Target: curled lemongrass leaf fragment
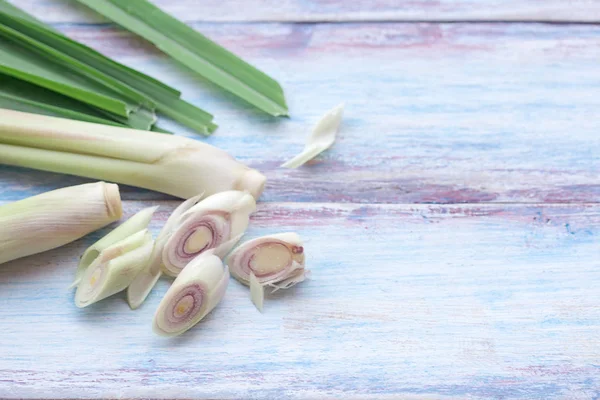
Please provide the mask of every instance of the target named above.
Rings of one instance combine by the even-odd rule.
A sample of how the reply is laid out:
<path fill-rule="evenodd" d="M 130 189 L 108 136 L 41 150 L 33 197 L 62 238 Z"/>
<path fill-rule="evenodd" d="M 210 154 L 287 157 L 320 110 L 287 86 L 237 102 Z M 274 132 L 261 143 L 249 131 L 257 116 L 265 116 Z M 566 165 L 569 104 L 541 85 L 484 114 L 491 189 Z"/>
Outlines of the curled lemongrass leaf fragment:
<path fill-rule="evenodd" d="M 204 195 L 203 193 L 190 198 L 185 201 L 174 210 L 163 227 L 157 238 L 149 261 L 146 266 L 142 269 L 128 288 L 127 293 L 128 303 L 132 309 L 138 308 L 143 302 L 162 274 L 161 265 L 162 267 L 162 254 L 164 246 L 170 234 L 178 222 L 182 214 L 198 203 Z"/>
<path fill-rule="evenodd" d="M 256 210 L 256 203 L 253 197 L 247 193 L 238 191 L 227 191 L 210 196 L 192 207 L 182 214 L 171 232 L 162 252 L 163 271 L 170 276 L 177 276 L 190 261 L 203 252 L 215 248 L 215 254 L 220 257 L 224 257 L 238 241 L 233 239 L 240 236 L 246 231 L 249 221 L 249 216 Z"/>
<path fill-rule="evenodd" d="M 145 208 L 139 212 L 88 248 L 81 257 L 76 274 L 76 278 L 71 287 L 74 287 L 78 285 L 85 271 L 106 248 L 148 227 L 153 215 L 159 206 Z"/>
<path fill-rule="evenodd" d="M 307 142 L 303 151 L 293 158 L 282 165 L 282 167 L 291 168 L 296 168 L 309 161 L 333 145 L 343 116 L 344 105 L 341 104 L 336 107 L 324 115 L 313 129 L 312 133 Z"/>
<path fill-rule="evenodd" d="M 117 242 L 110 246 L 106 247 L 86 270 L 79 284 L 75 297 L 75 304 L 81 308 L 94 303 L 119 292 L 127 288 L 139 272 L 147 263 L 152 251 L 153 245 L 152 237 L 148 230 L 144 229 Z"/>
<path fill-rule="evenodd" d="M 258 285 L 272 287 L 274 292 L 280 289 L 287 289 L 305 280 L 308 272 L 304 266 L 305 257 L 301 239 L 296 233 L 285 233 L 265 236 L 246 242 L 233 251 L 227 258 L 226 262 L 235 278 L 242 283 L 255 289 L 251 292 L 254 303 L 261 302 L 257 287 Z M 256 280 L 253 285 L 252 279 L 253 274 Z"/>
<path fill-rule="evenodd" d="M 154 332 L 162 336 L 176 336 L 190 329 L 209 313 L 223 299 L 230 277 L 229 271 L 220 258 L 209 251 L 195 258 L 178 276 L 163 298 L 154 316 L 153 327 Z"/>
<path fill-rule="evenodd" d="M 45 193 L 12 203 L 0 206 L 0 264 L 12 260 L 56 248 L 78 239 L 119 219 L 122 214 L 122 208 L 118 185 L 98 182 L 63 188 Z"/>

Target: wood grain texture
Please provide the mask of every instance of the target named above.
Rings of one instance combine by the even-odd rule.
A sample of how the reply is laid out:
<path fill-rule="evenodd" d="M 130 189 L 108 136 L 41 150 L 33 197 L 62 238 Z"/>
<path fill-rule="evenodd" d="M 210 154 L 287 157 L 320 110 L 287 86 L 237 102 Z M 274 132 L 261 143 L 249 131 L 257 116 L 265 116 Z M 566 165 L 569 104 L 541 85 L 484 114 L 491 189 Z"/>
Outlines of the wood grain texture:
<path fill-rule="evenodd" d="M 600 1 L 594 0 L 409 0 L 228 0 L 152 0 L 155 4 L 182 20 L 189 22 L 233 22 L 264 22 L 269 21 L 282 22 L 367 21 L 538 21 L 561 22 L 600 22 Z M 96 22 L 105 22 L 81 6 L 63 7 L 68 1 L 61 2 L 44 0 L 10 0 L 24 8 L 43 15 L 45 19 L 54 23 L 80 22 L 83 15 L 90 16 Z"/>
<path fill-rule="evenodd" d="M 67 290 L 77 262 L 77 255 L 104 232 L 99 232 L 67 247 L 5 265 L 0 270 L 0 398 L 144 398 L 349 399 L 421 398 L 590 399 L 600 395 L 600 291 L 600 205 L 364 205 L 291 203 L 287 204 L 262 204 L 253 219 L 247 238 L 274 232 L 297 230 L 304 239 L 312 278 L 294 289 L 268 299 L 262 316 L 251 304 L 247 288 L 232 280 L 224 301 L 205 321 L 179 338 L 170 341 L 151 334 L 151 317 L 168 285 L 163 280 L 141 309 L 131 312 L 120 295 L 81 311 L 73 306 L 73 293 Z M 155 234 L 176 202 L 152 202 L 162 206 L 151 228 Z M 151 203 L 126 202 L 126 217 Z"/>
<path fill-rule="evenodd" d="M 231 24 L 196 24 L 197 28 L 279 79 L 287 92 L 292 118 L 273 120 L 194 77 L 145 43 L 120 30 L 109 27 L 65 26 L 65 33 L 109 55 L 183 89 L 186 98 L 214 113 L 220 128 L 208 141 L 268 175 L 268 186 L 263 201 L 320 201 L 377 203 L 536 202 L 597 202 L 600 198 L 600 120 L 596 117 L 600 104 L 600 68 L 600 26 L 520 24 Z M 291 171 L 278 166 L 301 150 L 312 125 L 323 113 L 342 101 L 346 103 L 346 116 L 336 145 L 309 166 Z M 78 179 L 2 167 L 3 198 L 11 199 L 82 181 Z M 126 193 L 129 199 L 166 199 L 161 195 L 135 190 Z"/>

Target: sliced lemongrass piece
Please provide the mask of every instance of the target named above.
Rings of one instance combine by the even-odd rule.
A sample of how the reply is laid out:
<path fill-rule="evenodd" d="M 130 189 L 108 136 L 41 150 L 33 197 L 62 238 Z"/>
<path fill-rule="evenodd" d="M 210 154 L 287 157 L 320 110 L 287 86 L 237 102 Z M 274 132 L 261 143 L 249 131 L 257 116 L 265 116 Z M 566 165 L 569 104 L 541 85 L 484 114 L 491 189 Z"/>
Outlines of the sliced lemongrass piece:
<path fill-rule="evenodd" d="M 282 167 L 289 168 L 296 168 L 309 161 L 333 145 L 343 116 L 344 104 L 340 104 L 324 115 L 315 126 L 302 152 L 282 165 Z"/>
<path fill-rule="evenodd" d="M 100 254 L 104 250 L 110 246 L 148 227 L 153 215 L 159 206 L 145 208 L 139 212 L 88 248 L 83 254 L 81 258 L 76 272 L 76 276 L 71 288 L 78 285 L 85 271 L 94 261 Z"/>
<path fill-rule="evenodd" d="M 249 221 L 249 217 L 256 209 L 256 203 L 253 197 L 247 193 L 238 191 L 227 191 L 210 196 L 195 205 L 181 215 L 164 246 L 162 259 L 163 263 L 163 272 L 171 276 L 177 276 L 188 263 L 200 254 L 206 251 L 217 248 L 216 255 L 223 257 L 231 250 L 237 241 L 232 239 L 239 237 L 246 231 Z"/>
<path fill-rule="evenodd" d="M 301 239 L 296 233 L 284 233 L 273 235 L 265 236 L 248 241 L 237 248 L 227 257 L 226 262 L 235 278 L 249 287 L 251 274 L 254 274 L 259 284 L 263 286 L 270 286 L 277 290 L 291 287 L 295 284 L 304 280 L 307 272 L 304 266 L 305 257 Z"/>
<path fill-rule="evenodd" d="M 157 238 L 149 261 L 135 278 L 127 290 L 127 297 L 129 305 L 132 309 L 138 308 L 144 301 L 162 274 L 162 254 L 165 243 L 174 227 L 179 220 L 182 214 L 186 212 L 200 201 L 204 194 L 202 193 L 191 198 L 185 201 L 174 210 L 163 227 Z"/>
<path fill-rule="evenodd" d="M 89 123 L 0 109 L 0 164 L 12 165 L 113 181 L 154 190 L 187 199 L 203 192 L 211 194 L 229 190 L 244 190 L 258 198 L 263 190 L 266 178 L 257 171 L 242 165 L 225 152 L 210 145 L 183 137 Z"/>
<path fill-rule="evenodd" d="M 264 286 L 261 284 L 253 273 L 250 273 L 249 286 L 250 287 L 251 299 L 253 303 L 260 312 L 264 311 L 263 310 L 264 298 Z"/>
<path fill-rule="evenodd" d="M 222 260 L 211 252 L 207 252 L 195 258 L 177 277 L 163 298 L 154 316 L 153 327 L 154 332 L 162 336 L 176 336 L 190 329 L 209 313 L 222 300 L 228 284 L 230 275 L 227 267 L 223 265 Z"/>
<path fill-rule="evenodd" d="M 122 214 L 122 208 L 118 185 L 98 182 L 64 188 L 48 192 L 19 201 L 0 206 L 0 264 L 19 258 L 56 248 L 76 240 L 119 219 Z"/>
<path fill-rule="evenodd" d="M 85 272 L 79 285 L 75 297 L 75 304 L 81 308 L 94 303 L 119 292 L 127 288 L 139 272 L 147 263 L 152 251 L 153 245 L 152 237 L 148 230 L 144 229 L 104 249 Z"/>

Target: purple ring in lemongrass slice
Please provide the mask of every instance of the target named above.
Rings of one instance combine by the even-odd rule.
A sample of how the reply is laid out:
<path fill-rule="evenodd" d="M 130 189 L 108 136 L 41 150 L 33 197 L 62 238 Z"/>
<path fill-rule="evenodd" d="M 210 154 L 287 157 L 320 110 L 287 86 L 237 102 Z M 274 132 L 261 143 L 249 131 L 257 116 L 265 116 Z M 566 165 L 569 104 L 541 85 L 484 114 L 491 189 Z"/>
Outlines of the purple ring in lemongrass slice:
<path fill-rule="evenodd" d="M 121 291 L 127 288 L 142 268 L 147 264 L 154 245 L 149 231 L 144 229 L 104 249 L 84 272 L 77 289 L 75 296 L 75 304 L 80 308 L 85 307 Z"/>
<path fill-rule="evenodd" d="M 154 332 L 162 336 L 176 336 L 190 329 L 215 308 L 224 296 L 230 277 L 229 271 L 220 258 L 214 255 L 212 250 L 202 254 L 197 257 L 185 267 L 177 277 L 163 298 L 154 316 L 153 325 Z"/>
<path fill-rule="evenodd" d="M 308 272 L 304 267 L 305 257 L 300 236 L 292 232 L 260 237 L 244 243 L 233 251 L 227 258 L 226 262 L 230 269 L 232 275 L 240 282 L 251 287 L 252 298 L 258 309 L 262 308 L 261 290 L 258 286 L 262 287 L 269 286 L 276 290 L 289 288 L 300 282 L 304 281 Z"/>
<path fill-rule="evenodd" d="M 162 262 L 163 270 L 167 275 L 176 276 L 196 257 L 206 251 L 218 248 L 214 255 L 224 257 L 238 241 L 232 241 L 233 238 L 240 237 L 247 229 L 250 214 L 254 212 L 256 208 L 254 197 L 247 193 L 238 191 L 227 191 L 210 196 L 192 207 L 182 214 L 177 225 L 172 231 L 167 239 L 162 252 Z"/>

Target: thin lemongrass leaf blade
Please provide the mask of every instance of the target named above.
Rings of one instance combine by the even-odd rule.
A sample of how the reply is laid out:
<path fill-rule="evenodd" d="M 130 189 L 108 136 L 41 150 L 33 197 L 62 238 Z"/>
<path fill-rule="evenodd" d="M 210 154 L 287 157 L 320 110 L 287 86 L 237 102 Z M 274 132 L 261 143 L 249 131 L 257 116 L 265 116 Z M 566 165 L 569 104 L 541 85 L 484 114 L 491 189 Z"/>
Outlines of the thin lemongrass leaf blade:
<path fill-rule="evenodd" d="M 282 167 L 289 168 L 296 168 L 304 164 L 332 146 L 334 142 L 342 120 L 343 115 L 344 105 L 340 104 L 324 115 L 315 126 L 302 152 L 282 165 Z"/>
<path fill-rule="evenodd" d="M 252 78 L 256 78 L 245 65 L 238 64 L 225 70 L 220 65 L 227 62 L 224 51 L 220 46 L 212 47 L 203 54 L 199 54 L 195 48 L 186 44 L 195 41 L 208 41 L 208 39 L 195 31 L 186 31 L 183 27 L 172 29 L 173 20 L 158 9 L 146 17 L 138 17 L 144 12 L 132 12 L 134 8 L 146 6 L 145 0 L 136 0 L 123 4 L 107 0 L 77 0 L 118 24 L 151 42 L 164 52 L 192 70 L 262 110 L 274 116 L 283 116 L 288 115 L 287 105 L 283 99 L 281 87 L 266 80 L 259 80 L 260 84 L 255 84 Z M 181 35 L 185 30 L 185 38 Z M 152 23 L 146 22 L 147 17 Z"/>

